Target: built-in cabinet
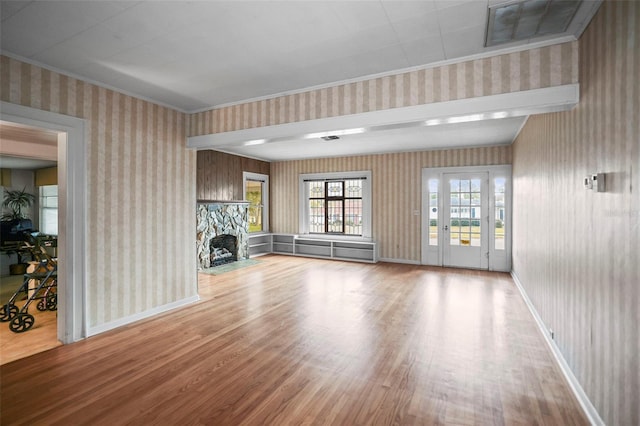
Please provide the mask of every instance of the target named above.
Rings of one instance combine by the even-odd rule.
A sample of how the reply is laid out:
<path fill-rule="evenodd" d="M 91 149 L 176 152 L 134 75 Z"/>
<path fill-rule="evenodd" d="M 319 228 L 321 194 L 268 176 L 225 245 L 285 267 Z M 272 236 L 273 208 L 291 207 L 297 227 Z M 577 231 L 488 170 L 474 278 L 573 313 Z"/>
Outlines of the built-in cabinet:
<path fill-rule="evenodd" d="M 318 238 L 289 234 L 258 234 L 249 236 L 249 251 L 250 257 L 271 253 L 333 259 L 374 263 L 377 262 L 377 246 L 375 242 L 369 241 L 354 241 L 324 238 Z"/>

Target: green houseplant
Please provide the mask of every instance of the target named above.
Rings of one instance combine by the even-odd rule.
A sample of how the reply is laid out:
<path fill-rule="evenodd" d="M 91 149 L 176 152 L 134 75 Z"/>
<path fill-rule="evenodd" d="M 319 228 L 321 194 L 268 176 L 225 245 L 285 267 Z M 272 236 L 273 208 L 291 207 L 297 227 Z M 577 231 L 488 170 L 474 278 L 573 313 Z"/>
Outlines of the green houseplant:
<path fill-rule="evenodd" d="M 31 229 L 31 221 L 25 216 L 24 211 L 33 205 L 35 201 L 35 196 L 27 192 L 26 187 L 21 190 L 13 189 L 5 189 L 4 198 L 2 204 L 3 208 L 9 208 L 10 212 L 3 214 L 1 218 L 2 238 L 2 244 L 5 245 L 5 240 L 11 233 L 13 229 L 19 230 L 23 227 L 24 221 L 28 221 L 29 227 Z M 17 257 L 17 263 L 10 265 L 10 273 L 13 275 L 24 273 L 27 265 L 22 261 L 21 253 L 19 249 L 14 248 L 5 251 L 7 254 L 16 253 Z"/>
<path fill-rule="evenodd" d="M 13 190 L 5 189 L 5 192 L 2 206 L 11 209 L 11 213 L 7 213 L 2 216 L 2 221 L 10 221 L 23 219 L 27 218 L 23 215 L 23 210 L 29 208 L 35 201 L 35 197 L 33 194 L 26 192 L 26 187 L 21 190 Z"/>

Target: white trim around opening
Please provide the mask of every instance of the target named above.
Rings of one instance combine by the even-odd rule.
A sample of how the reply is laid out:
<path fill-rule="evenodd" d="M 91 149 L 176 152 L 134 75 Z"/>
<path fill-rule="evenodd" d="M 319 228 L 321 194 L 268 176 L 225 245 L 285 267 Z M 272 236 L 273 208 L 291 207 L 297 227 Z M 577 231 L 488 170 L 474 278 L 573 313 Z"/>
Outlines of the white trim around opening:
<path fill-rule="evenodd" d="M 58 339 L 65 344 L 80 340 L 86 337 L 86 293 L 85 289 L 86 259 L 85 243 L 86 239 L 86 169 L 85 120 L 78 118 L 5 102 L 0 102 L 0 120 L 30 126 L 58 131 L 58 184 L 59 190 L 58 289 Z"/>

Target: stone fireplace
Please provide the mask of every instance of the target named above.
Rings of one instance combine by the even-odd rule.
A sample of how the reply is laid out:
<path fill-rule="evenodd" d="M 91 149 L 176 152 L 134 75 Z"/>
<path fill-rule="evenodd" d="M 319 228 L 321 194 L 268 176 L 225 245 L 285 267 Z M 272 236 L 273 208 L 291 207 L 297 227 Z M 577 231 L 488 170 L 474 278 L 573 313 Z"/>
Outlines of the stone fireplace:
<path fill-rule="evenodd" d="M 199 201 L 197 207 L 197 253 L 198 269 L 200 270 L 227 263 L 248 258 L 248 219 L 247 215 L 248 203 L 241 201 Z"/>

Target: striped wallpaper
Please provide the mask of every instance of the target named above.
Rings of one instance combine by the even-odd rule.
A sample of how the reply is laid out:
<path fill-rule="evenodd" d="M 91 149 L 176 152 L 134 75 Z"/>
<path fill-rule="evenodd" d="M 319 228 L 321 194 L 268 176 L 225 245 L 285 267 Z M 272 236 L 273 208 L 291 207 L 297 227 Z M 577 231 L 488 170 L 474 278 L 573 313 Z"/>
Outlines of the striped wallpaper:
<path fill-rule="evenodd" d="M 271 163 L 271 214 L 270 219 L 273 232 L 288 233 L 299 233 L 299 174 L 312 173 L 371 170 L 372 174 L 372 236 L 378 243 L 380 258 L 419 263 L 421 258 L 421 223 L 419 215 L 414 215 L 414 211 L 421 211 L 421 169 L 427 167 L 448 167 L 511 164 L 511 146 L 497 146 L 492 147 L 385 154 L 279 162 Z"/>
<path fill-rule="evenodd" d="M 210 110 L 189 115 L 189 136 L 194 136 L 344 115 L 409 106 L 556 86 L 578 82 L 578 42 L 561 44 L 410 72 L 295 94 Z"/>
<path fill-rule="evenodd" d="M 96 327 L 170 303 L 197 295 L 195 259 L 195 175 L 196 153 L 186 149 L 186 116 L 182 113 L 93 85 L 28 64 L 1 55 L 0 98 L 4 101 L 86 119 L 87 167 L 87 310 L 89 327 Z"/>
<path fill-rule="evenodd" d="M 633 1 L 605 1 L 580 40 L 580 73 L 581 101 L 573 111 L 530 117 L 513 147 L 514 203 L 513 268 L 547 327 L 554 330 L 556 342 L 574 373 L 605 423 L 611 425 L 640 425 L 640 415 L 640 234 L 640 3 Z M 583 190 L 582 177 L 598 172 L 606 173 L 606 193 Z"/>

